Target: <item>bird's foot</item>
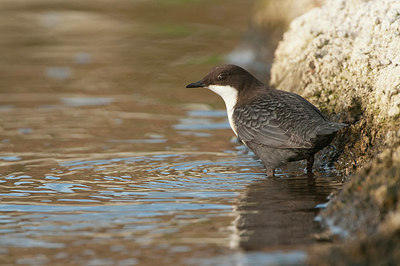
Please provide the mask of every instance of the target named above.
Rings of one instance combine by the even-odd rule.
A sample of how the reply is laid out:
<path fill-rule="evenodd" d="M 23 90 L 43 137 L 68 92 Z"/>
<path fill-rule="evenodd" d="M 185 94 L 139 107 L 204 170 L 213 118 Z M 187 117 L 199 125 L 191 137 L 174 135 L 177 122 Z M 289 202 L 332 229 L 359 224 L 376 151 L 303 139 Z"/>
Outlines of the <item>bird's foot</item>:
<path fill-rule="evenodd" d="M 314 176 L 312 168 L 314 163 L 314 155 L 312 155 L 307 159 L 307 163 L 306 172 L 308 177 L 312 177 Z"/>
<path fill-rule="evenodd" d="M 273 168 L 268 168 L 267 171 L 267 176 L 270 177 L 275 177 L 275 169 Z"/>
<path fill-rule="evenodd" d="M 308 178 L 313 178 L 314 177 L 314 173 L 311 171 L 313 170 L 309 171 L 308 168 L 306 174 Z"/>

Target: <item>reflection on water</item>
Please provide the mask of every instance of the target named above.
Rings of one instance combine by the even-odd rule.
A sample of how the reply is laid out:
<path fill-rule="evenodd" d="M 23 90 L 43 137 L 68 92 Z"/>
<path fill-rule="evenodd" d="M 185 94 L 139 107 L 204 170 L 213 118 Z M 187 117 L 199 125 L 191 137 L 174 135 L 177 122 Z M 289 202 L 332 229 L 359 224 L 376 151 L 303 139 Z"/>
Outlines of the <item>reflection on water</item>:
<path fill-rule="evenodd" d="M 185 85 L 221 61 L 222 55 L 234 49 L 246 29 L 251 7 L 250 1 L 198 1 L 112 1 L 70 1 L 64 3 L 45 0 L 7 1 L 0 3 L 0 28 L 2 32 L 0 74 L 2 80 L 0 109 L 0 264 L 63 265 L 126 265 L 145 264 L 244 265 L 292 264 L 305 263 L 306 245 L 315 243 L 312 235 L 320 230 L 313 218 L 331 190 L 338 188 L 339 181 L 334 173 L 317 173 L 314 179 L 306 179 L 302 164 L 283 169 L 274 180 L 267 178 L 262 164 L 242 145 L 237 142 L 229 128 L 222 101 L 210 92 L 186 89 Z"/>
<path fill-rule="evenodd" d="M 322 175 L 318 172 L 316 177 L 310 178 L 305 175 L 295 176 L 292 175 L 288 178 L 264 179 L 253 182 L 248 186 L 245 194 L 236 210 L 239 214 L 236 224 L 240 234 L 240 239 L 239 246 L 246 249 L 258 249 L 259 247 L 288 246 L 302 245 L 309 244 L 315 241 L 313 236 L 321 230 L 319 224 L 314 222 L 314 218 L 318 213 L 317 205 L 325 201 L 335 185 L 335 176 L 331 177 L 327 174 Z M 339 183 L 337 179 L 336 187 L 339 188 Z"/>
<path fill-rule="evenodd" d="M 306 263 L 306 253 L 302 251 L 293 251 L 289 252 L 256 252 L 238 253 L 222 256 L 215 257 L 211 259 L 193 259 L 188 261 L 194 264 L 198 264 L 203 266 L 220 265 L 226 266 L 233 265 L 302 265 Z"/>
<path fill-rule="evenodd" d="M 99 245 L 93 243 L 118 242 L 119 247 L 111 253 L 117 257 L 126 257 L 130 250 L 136 250 L 135 259 L 142 256 L 140 250 L 160 250 L 160 254 L 191 253 L 196 254 L 211 246 L 227 249 L 231 232 L 227 227 L 232 219 L 232 209 L 238 196 L 246 184 L 264 177 L 263 172 L 251 173 L 250 168 L 259 168 L 258 163 L 248 157 L 238 158 L 225 153 L 177 153 L 143 154 L 139 156 L 106 158 L 86 160 L 72 160 L 60 161 L 56 167 L 49 169 L 51 173 L 43 176 L 9 175 L 2 177 L 3 187 L 0 223 L 2 223 L 0 245 L 12 253 L 19 248 L 38 250 L 36 248 L 68 250 L 72 247 L 96 246 L 93 254 L 101 255 L 106 244 Z M 81 251 L 74 255 L 81 260 L 86 256 Z"/>

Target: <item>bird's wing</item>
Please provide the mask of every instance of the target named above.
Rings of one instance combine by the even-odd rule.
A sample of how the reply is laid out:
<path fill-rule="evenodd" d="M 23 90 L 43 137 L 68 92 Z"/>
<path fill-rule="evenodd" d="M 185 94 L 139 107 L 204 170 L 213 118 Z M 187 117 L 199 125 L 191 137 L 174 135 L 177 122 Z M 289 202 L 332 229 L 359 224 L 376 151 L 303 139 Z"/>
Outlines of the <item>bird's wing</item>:
<path fill-rule="evenodd" d="M 275 148 L 310 148 L 314 145 L 310 141 L 305 139 L 294 132 L 289 128 L 290 120 L 297 114 L 288 114 L 285 106 L 264 99 L 263 101 L 259 101 L 249 105 L 246 105 L 235 108 L 233 115 L 234 124 L 235 124 L 238 136 L 244 142 L 250 142 Z"/>
<path fill-rule="evenodd" d="M 293 99 L 292 100 L 292 102 L 295 98 L 298 102 L 301 102 L 304 108 L 308 109 L 309 112 L 312 112 L 319 115 L 323 120 L 328 121 L 328 120 L 327 116 L 323 114 L 320 110 L 308 101 L 299 95 L 291 92 L 284 91 L 285 95 L 285 97 Z"/>

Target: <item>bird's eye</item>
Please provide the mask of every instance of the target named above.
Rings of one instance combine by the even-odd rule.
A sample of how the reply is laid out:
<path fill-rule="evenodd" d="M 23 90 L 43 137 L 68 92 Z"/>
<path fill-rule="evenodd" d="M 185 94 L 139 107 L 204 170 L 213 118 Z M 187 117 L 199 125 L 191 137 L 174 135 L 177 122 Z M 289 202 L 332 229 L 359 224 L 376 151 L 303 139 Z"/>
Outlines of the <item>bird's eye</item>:
<path fill-rule="evenodd" d="M 223 80 L 228 76 L 224 73 L 222 73 L 218 75 L 217 79 L 221 81 L 222 80 Z"/>

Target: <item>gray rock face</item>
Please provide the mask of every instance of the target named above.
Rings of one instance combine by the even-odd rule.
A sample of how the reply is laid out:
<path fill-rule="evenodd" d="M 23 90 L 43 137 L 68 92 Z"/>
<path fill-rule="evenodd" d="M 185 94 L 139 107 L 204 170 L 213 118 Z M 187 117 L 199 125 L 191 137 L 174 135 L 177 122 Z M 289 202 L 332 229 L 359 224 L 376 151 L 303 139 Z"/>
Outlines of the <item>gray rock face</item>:
<path fill-rule="evenodd" d="M 275 53 L 275 59 L 271 72 L 271 83 L 277 87 L 287 89 L 299 93 L 315 102 L 334 109 L 328 111 L 345 112 L 359 105 L 363 112 L 374 115 L 374 120 L 378 121 L 399 116 L 400 110 L 400 1 L 393 0 L 360 1 L 328 0 L 325 5 L 315 9 L 294 20 Z"/>

